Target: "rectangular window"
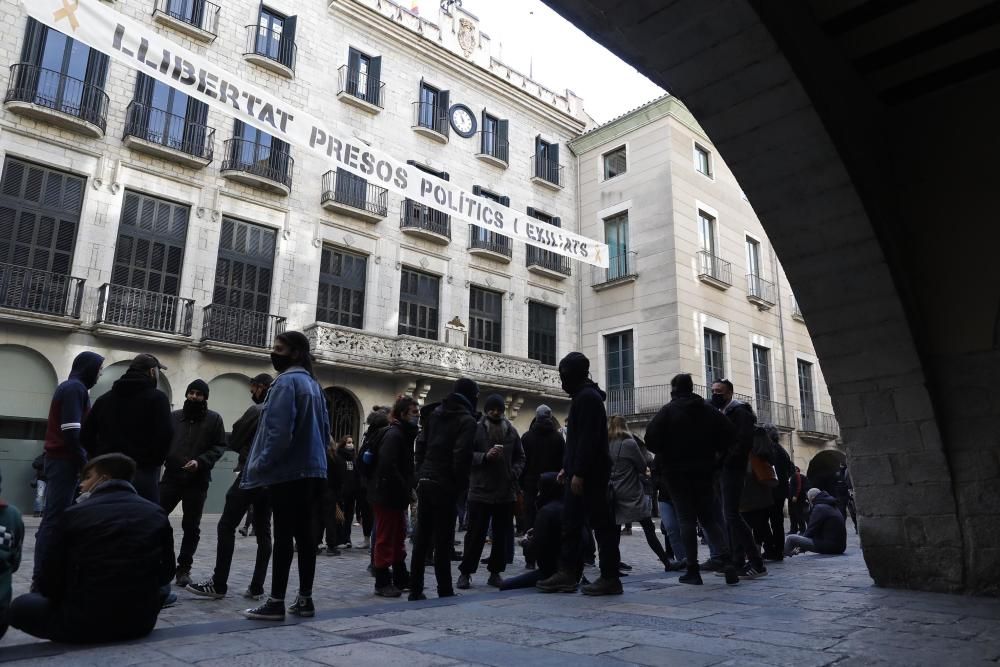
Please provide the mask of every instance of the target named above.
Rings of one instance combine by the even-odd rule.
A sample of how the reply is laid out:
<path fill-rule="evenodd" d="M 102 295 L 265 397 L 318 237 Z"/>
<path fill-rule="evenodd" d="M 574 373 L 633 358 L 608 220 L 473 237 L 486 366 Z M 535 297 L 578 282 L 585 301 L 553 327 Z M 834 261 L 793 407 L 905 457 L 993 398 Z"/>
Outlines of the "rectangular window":
<path fill-rule="evenodd" d="M 447 117 L 450 106 L 450 93 L 446 90 L 441 90 L 421 80 L 419 91 L 419 99 L 417 105 L 417 125 L 431 129 L 441 134 L 447 135 L 449 126 Z"/>
<path fill-rule="evenodd" d="M 634 384 L 633 331 L 629 330 L 605 336 L 606 372 L 606 384 L 609 391 L 618 391 L 632 388 Z"/>
<path fill-rule="evenodd" d="M 603 165 L 603 179 L 608 180 L 626 172 L 627 168 L 626 155 L 626 147 L 622 146 L 602 155 Z"/>
<path fill-rule="evenodd" d="M 813 382 L 813 364 L 809 362 L 799 359 L 797 362 L 797 367 L 799 390 L 799 395 L 802 412 L 804 417 L 808 413 L 812 414 L 815 410 L 815 400 Z"/>
<path fill-rule="evenodd" d="M 488 114 L 484 109 L 482 113 L 481 142 L 481 153 L 492 157 L 507 163 L 509 159 L 509 142 L 508 138 L 509 128 L 509 122 Z"/>
<path fill-rule="evenodd" d="M 297 17 L 293 16 L 286 16 L 261 4 L 255 43 L 255 52 L 290 68 L 294 68 L 295 60 L 295 36 Z"/>
<path fill-rule="evenodd" d="M 502 303 L 503 293 L 472 286 L 470 292 L 469 321 L 469 343 L 470 347 L 496 352 L 501 352 L 502 324 Z"/>
<path fill-rule="evenodd" d="M 533 175 L 537 178 L 540 178 L 553 184 L 560 185 L 561 168 L 559 164 L 559 145 L 545 141 L 540 136 L 536 136 L 535 145 L 535 166 Z"/>
<path fill-rule="evenodd" d="M 709 177 L 712 177 L 711 160 L 711 155 L 708 150 L 697 144 L 695 144 L 695 148 L 696 170 Z"/>
<path fill-rule="evenodd" d="M 557 361 L 557 308 L 540 303 L 531 300 L 528 311 L 529 318 L 528 329 L 528 357 L 547 365 L 555 366 Z"/>
<path fill-rule="evenodd" d="M 322 251 L 316 319 L 321 322 L 326 322 L 359 329 L 363 328 L 363 324 L 367 257 L 325 245 Z"/>
<path fill-rule="evenodd" d="M 383 102 L 381 98 L 381 57 L 372 57 L 350 46 L 348 58 L 348 64 L 345 90 L 349 94 L 370 103 L 381 107 Z"/>
<path fill-rule="evenodd" d="M 567 258 L 548 250 L 544 250 L 536 246 L 528 245 L 526 249 L 527 261 L 528 266 L 536 265 L 561 272 L 566 275 L 570 275 L 571 269 Z M 528 206 L 527 211 L 528 216 L 555 227 L 561 227 L 561 219 Z"/>
<path fill-rule="evenodd" d="M 629 226 L 628 211 L 617 214 L 604 220 L 606 242 L 609 247 L 609 267 L 607 273 L 608 281 L 616 280 L 632 274 L 635 268 L 630 266 L 631 262 L 629 250 Z"/>
<path fill-rule="evenodd" d="M 488 229 L 470 223 L 470 247 L 487 250 L 508 256 L 512 256 L 512 241 L 510 237 L 499 234 Z M 509 198 L 484 189 L 480 186 L 473 185 L 473 194 L 495 202 L 503 206 L 510 206 Z"/>
<path fill-rule="evenodd" d="M 715 381 L 725 377 L 724 344 L 724 334 L 705 328 L 704 331 L 704 355 L 705 367 L 706 387 L 710 388 Z"/>
<path fill-rule="evenodd" d="M 223 170 L 233 168 L 246 171 L 282 183 L 291 184 L 292 172 L 291 158 L 288 144 L 237 119 L 234 126 L 234 140 L 230 144 Z"/>
<path fill-rule="evenodd" d="M 705 252 L 712 256 L 717 256 L 716 218 L 715 217 L 701 210 L 698 211 L 699 223 L 699 232 L 702 248 Z"/>
<path fill-rule="evenodd" d="M 404 267 L 401 272 L 401 284 L 398 335 L 408 335 L 438 341 L 438 321 L 440 282 L 438 277 Z"/>
<path fill-rule="evenodd" d="M 190 207 L 136 192 L 126 191 L 115 251 L 111 282 L 114 285 L 163 294 L 177 296 L 179 289 Z"/>
<path fill-rule="evenodd" d="M 746 246 L 748 270 L 749 274 L 756 277 L 762 277 L 761 266 L 760 247 L 760 243 L 756 240 L 748 236 L 746 239 Z"/>
<path fill-rule="evenodd" d="M 205 151 L 209 130 L 206 125 L 208 116 L 208 105 L 144 74 L 138 73 L 133 102 L 129 107 L 126 132 L 139 138 L 190 154 L 201 156 Z"/>
<path fill-rule="evenodd" d="M 755 395 L 758 406 L 758 411 L 762 410 L 765 404 L 771 400 L 770 381 L 770 350 L 765 347 L 757 345 L 753 345 L 753 355 L 754 377 Z"/>

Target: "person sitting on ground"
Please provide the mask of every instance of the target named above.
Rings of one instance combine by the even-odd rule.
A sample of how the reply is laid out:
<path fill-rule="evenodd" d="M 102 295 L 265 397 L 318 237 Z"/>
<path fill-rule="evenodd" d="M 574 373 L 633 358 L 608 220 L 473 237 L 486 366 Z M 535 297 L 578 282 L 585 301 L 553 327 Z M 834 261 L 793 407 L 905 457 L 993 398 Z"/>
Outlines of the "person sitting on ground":
<path fill-rule="evenodd" d="M 146 636 L 153 630 L 164 598 L 163 588 L 175 577 L 175 558 L 171 525 L 160 506 L 139 496 L 131 482 L 136 470 L 136 463 L 124 454 L 113 453 L 95 457 L 83 468 L 80 486 L 82 492 L 73 506 L 63 513 L 53 532 L 52 550 L 44 563 L 37 582 L 38 591 L 20 596 L 10 605 L 10 625 L 36 637 L 67 643 L 99 643 L 128 640 Z"/>
<path fill-rule="evenodd" d="M 807 497 L 812 505 L 812 509 L 807 527 L 803 535 L 790 534 L 786 537 L 784 547 L 784 556 L 791 556 L 795 550 L 812 552 L 831 555 L 840 555 L 846 551 L 846 521 L 837 504 L 837 500 L 829 494 L 813 487 L 807 493 Z"/>
<path fill-rule="evenodd" d="M 525 561 L 536 563 L 536 568 L 518 576 L 502 580 L 499 590 L 509 590 L 534 587 L 537 582 L 553 575 L 558 571 L 562 537 L 562 516 L 564 507 L 563 500 L 564 491 L 557 479 L 559 473 L 547 472 L 540 475 L 536 486 L 537 498 L 534 523 L 527 536 L 522 542 Z"/>
<path fill-rule="evenodd" d="M 22 517 L 18 508 L 8 504 L 4 499 L 0 497 L 0 639 L 5 635 L 8 627 L 8 610 L 10 606 L 12 595 L 12 575 L 19 569 L 25 532 Z"/>

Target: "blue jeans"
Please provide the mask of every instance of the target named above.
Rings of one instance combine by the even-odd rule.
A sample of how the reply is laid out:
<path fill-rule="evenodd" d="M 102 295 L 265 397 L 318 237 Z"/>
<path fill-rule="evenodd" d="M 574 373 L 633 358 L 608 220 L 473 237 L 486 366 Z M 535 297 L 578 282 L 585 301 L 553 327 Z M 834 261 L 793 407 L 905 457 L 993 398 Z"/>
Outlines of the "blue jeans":
<path fill-rule="evenodd" d="M 658 504 L 659 506 L 661 527 L 668 540 L 675 557 L 678 561 L 686 559 L 686 555 L 680 533 L 680 524 L 672 503 L 660 500 Z"/>
<path fill-rule="evenodd" d="M 63 512 L 73 504 L 79 482 L 80 463 L 73 459 L 54 459 L 46 456 L 44 460 L 44 474 L 46 478 L 45 500 L 42 520 L 36 534 L 33 580 L 37 579 L 40 574 L 54 527 Z"/>

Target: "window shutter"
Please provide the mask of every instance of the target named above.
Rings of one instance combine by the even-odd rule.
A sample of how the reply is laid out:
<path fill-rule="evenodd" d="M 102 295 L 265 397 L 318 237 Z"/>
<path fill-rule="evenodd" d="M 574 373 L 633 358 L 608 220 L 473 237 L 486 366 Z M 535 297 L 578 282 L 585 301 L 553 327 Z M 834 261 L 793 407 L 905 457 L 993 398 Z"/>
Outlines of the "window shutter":
<path fill-rule="evenodd" d="M 295 45 L 297 21 L 297 16 L 291 16 L 284 19 L 281 38 L 279 46 L 279 59 L 281 63 L 291 68 L 295 67 Z"/>
<path fill-rule="evenodd" d="M 95 49 L 90 49 L 87 68 L 85 76 L 86 82 L 102 90 L 104 89 L 109 65 L 109 56 Z"/>
<path fill-rule="evenodd" d="M 438 107 L 437 114 L 440 127 L 435 129 L 447 136 L 449 133 L 449 126 L 448 115 L 450 107 L 450 90 L 443 90 L 439 92 L 438 101 Z"/>
<path fill-rule="evenodd" d="M 542 140 L 540 135 L 536 135 L 535 142 L 535 156 L 541 156 L 542 150 Z"/>
<path fill-rule="evenodd" d="M 443 172 L 440 174 L 440 178 L 445 181 L 450 181 L 450 176 L 447 172 Z"/>
<path fill-rule="evenodd" d="M 502 206 L 509 207 L 510 205 L 510 198 L 507 196 L 503 196 L 499 197 L 499 202 Z"/>
<path fill-rule="evenodd" d="M 527 207 L 527 215 L 534 218 L 536 213 L 536 210 L 532 207 L 528 206 L 530 207 Z"/>
<path fill-rule="evenodd" d="M 207 127 L 208 111 L 208 105 L 194 98 L 189 98 L 186 113 L 186 120 L 184 132 L 185 136 L 185 142 L 200 155 L 203 156 L 208 133 Z"/>
<path fill-rule="evenodd" d="M 381 57 L 372 57 L 369 61 L 368 75 L 366 97 L 367 101 L 378 106 L 382 106 L 382 100 L 380 99 L 381 83 L 380 79 L 381 75 Z"/>
<path fill-rule="evenodd" d="M 139 71 L 136 81 L 134 96 L 134 100 L 142 105 L 149 106 L 152 104 L 152 98 L 155 87 L 156 80 Z"/>
<path fill-rule="evenodd" d="M 553 217 L 550 224 L 551 224 L 556 227 L 561 227 L 561 218 L 559 217 Z"/>
<path fill-rule="evenodd" d="M 497 137 L 501 146 L 506 147 L 508 143 L 509 127 L 509 120 L 498 120 L 497 125 Z"/>
<path fill-rule="evenodd" d="M 27 23 L 25 33 L 25 39 L 22 49 L 21 61 L 26 63 L 37 64 L 41 64 L 41 54 L 45 35 L 48 28 L 29 16 Z"/>
<path fill-rule="evenodd" d="M 477 185 L 473 185 L 472 191 L 474 196 L 481 196 L 482 190 L 481 186 Z"/>
<path fill-rule="evenodd" d="M 353 95 L 357 95 L 359 91 L 360 61 L 361 53 L 352 47 L 349 48 L 347 75 L 345 83 L 347 93 Z"/>

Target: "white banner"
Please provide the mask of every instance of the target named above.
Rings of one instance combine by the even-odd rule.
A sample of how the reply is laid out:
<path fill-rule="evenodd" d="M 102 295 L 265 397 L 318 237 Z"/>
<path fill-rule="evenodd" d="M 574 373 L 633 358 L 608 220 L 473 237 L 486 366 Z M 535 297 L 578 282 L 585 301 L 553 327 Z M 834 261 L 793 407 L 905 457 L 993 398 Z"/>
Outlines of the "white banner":
<path fill-rule="evenodd" d="M 112 58 L 165 83 L 285 142 L 311 150 L 334 162 L 334 167 L 344 169 L 405 197 L 482 228 L 582 262 L 606 268 L 609 263 L 607 245 L 544 223 L 422 171 L 375 148 L 361 145 L 347 132 L 338 132 L 300 109 L 210 63 L 204 58 L 165 38 L 154 30 L 95 0 L 20 0 L 28 13 L 40 22 L 108 55 Z"/>

